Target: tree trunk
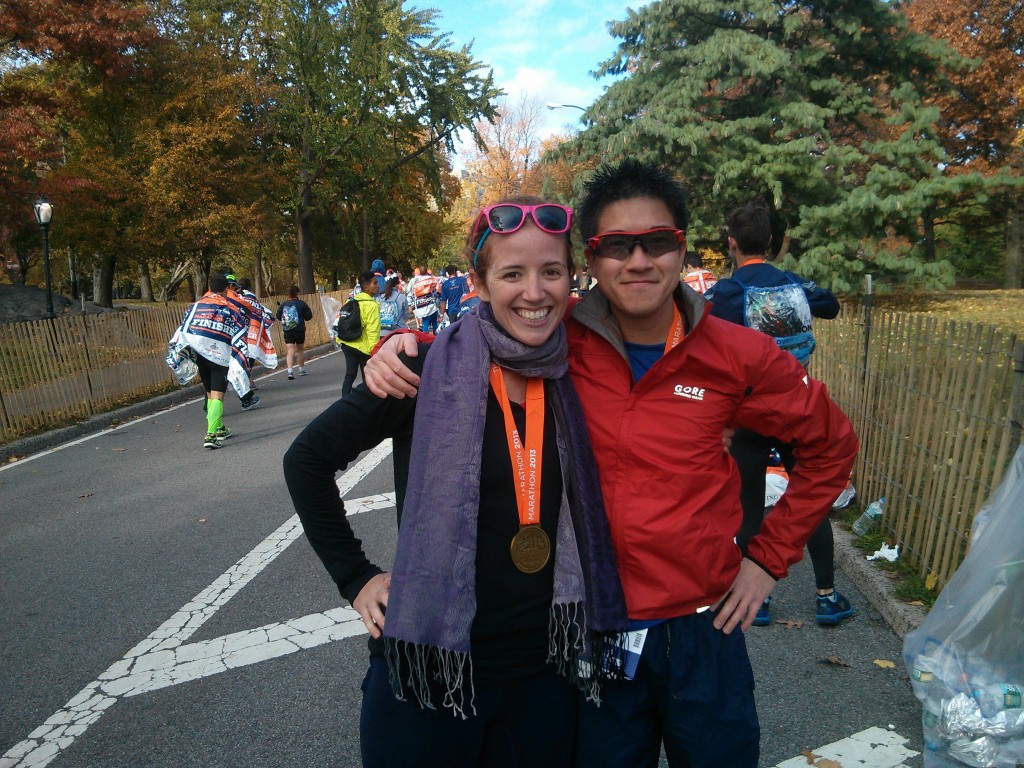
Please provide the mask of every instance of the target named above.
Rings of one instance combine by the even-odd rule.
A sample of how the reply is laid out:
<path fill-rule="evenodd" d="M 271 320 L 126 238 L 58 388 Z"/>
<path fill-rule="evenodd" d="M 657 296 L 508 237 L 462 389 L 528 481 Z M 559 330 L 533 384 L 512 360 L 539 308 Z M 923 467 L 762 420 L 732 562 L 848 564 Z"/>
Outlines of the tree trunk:
<path fill-rule="evenodd" d="M 369 269 L 370 262 L 369 255 L 369 223 L 368 210 L 365 203 L 362 208 L 362 262 L 360 272 Z"/>
<path fill-rule="evenodd" d="M 924 256 L 926 262 L 932 263 L 936 261 L 935 224 L 935 212 L 931 207 L 927 207 L 922 212 L 922 225 L 925 251 Z"/>
<path fill-rule="evenodd" d="M 188 269 L 188 264 L 184 262 L 179 262 L 174 265 L 168 278 L 168 282 L 163 286 L 157 299 L 162 302 L 170 301 L 174 299 L 181 284 L 189 278 Z M 192 284 L 189 280 L 189 284 L 190 296 L 192 293 Z"/>
<path fill-rule="evenodd" d="M 266 295 L 277 295 L 282 293 L 286 293 L 286 290 L 281 288 L 276 284 L 276 280 L 272 268 L 272 264 L 264 262 L 262 266 L 263 285 L 265 286 Z"/>
<path fill-rule="evenodd" d="M 99 281 L 98 289 L 94 296 L 94 304 L 101 307 L 112 308 L 113 296 L 113 289 L 116 267 L 116 256 L 109 254 L 105 254 L 100 258 Z"/>
<path fill-rule="evenodd" d="M 312 237 L 310 216 L 307 205 L 307 196 L 304 192 L 303 201 L 296 213 L 297 240 L 298 280 L 300 292 L 304 294 L 309 294 L 315 292 L 315 283 L 312 265 Z"/>
<path fill-rule="evenodd" d="M 255 250 L 255 258 L 253 274 L 253 284 L 252 288 L 257 297 L 262 297 L 265 295 L 263 289 L 262 266 L 262 260 L 263 242 L 257 242 Z"/>
<path fill-rule="evenodd" d="M 774 260 L 780 260 L 786 256 L 789 252 L 791 244 L 791 237 L 787 234 L 783 234 L 781 246 Z"/>
<path fill-rule="evenodd" d="M 148 261 L 144 258 L 140 258 L 139 265 L 139 279 L 141 298 L 142 302 L 154 302 L 151 274 L 148 266 Z"/>
<path fill-rule="evenodd" d="M 1021 250 L 1022 228 L 1022 217 L 1020 207 L 1017 200 L 1013 200 L 1009 208 L 1006 223 L 1006 250 L 1003 289 L 1021 289 Z"/>
<path fill-rule="evenodd" d="M 74 246 L 68 246 L 69 279 L 68 279 L 71 298 L 75 300 L 79 298 L 76 264 Z"/>
<path fill-rule="evenodd" d="M 298 281 L 300 292 L 304 294 L 314 293 L 316 289 L 312 261 L 312 226 L 311 221 L 313 202 L 312 181 L 309 169 L 313 155 L 307 143 L 303 145 L 303 166 L 300 172 L 300 200 L 296 210 Z"/>
<path fill-rule="evenodd" d="M 198 257 L 194 272 L 195 276 L 195 287 L 196 291 L 194 300 L 198 301 L 208 290 L 210 273 L 212 268 L 212 262 L 209 248 L 204 248 Z"/>

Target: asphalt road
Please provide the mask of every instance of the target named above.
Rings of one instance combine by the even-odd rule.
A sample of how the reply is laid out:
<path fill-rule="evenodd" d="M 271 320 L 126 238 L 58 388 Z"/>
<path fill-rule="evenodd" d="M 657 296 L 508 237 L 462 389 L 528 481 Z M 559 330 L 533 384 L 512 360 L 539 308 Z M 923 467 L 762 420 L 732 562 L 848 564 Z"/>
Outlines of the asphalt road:
<path fill-rule="evenodd" d="M 133 766 L 358 766 L 359 687 L 366 667 L 365 637 L 297 527 L 281 473 L 281 456 L 300 429 L 340 394 L 344 363 L 339 353 L 309 362 L 310 375 L 289 382 L 282 372 L 261 379 L 262 406 L 243 414 L 233 394 L 226 400 L 225 421 L 236 433 L 220 451 L 201 448 L 205 425 L 199 399 L 0 467 L 0 768 L 52 765 L 58 768 Z M 762 721 L 762 766 L 808 764 L 805 749 L 844 765 L 921 767 L 920 711 L 901 663 L 901 641 L 842 572 L 837 583 L 858 609 L 854 618 L 833 629 L 814 625 L 811 568 L 803 561 L 775 591 L 774 617 L 795 623 L 752 629 L 747 635 L 757 680 L 757 699 Z M 380 449 L 338 478 L 349 499 L 364 499 L 352 522 L 373 559 L 389 563 L 396 537 L 389 452 Z"/>

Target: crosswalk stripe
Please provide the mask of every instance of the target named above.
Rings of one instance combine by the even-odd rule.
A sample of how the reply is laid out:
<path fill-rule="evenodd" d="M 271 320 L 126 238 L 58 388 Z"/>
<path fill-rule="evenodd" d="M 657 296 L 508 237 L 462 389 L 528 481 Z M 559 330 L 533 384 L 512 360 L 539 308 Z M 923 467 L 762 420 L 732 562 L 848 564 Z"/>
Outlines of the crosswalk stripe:
<path fill-rule="evenodd" d="M 830 744 L 811 750 L 811 755 L 803 754 L 778 764 L 773 768 L 805 768 L 809 765 L 821 765 L 824 759 L 844 767 L 857 766 L 861 768 L 907 768 L 907 760 L 921 754 L 906 747 L 908 739 L 893 731 L 877 727 L 872 727 Z"/>

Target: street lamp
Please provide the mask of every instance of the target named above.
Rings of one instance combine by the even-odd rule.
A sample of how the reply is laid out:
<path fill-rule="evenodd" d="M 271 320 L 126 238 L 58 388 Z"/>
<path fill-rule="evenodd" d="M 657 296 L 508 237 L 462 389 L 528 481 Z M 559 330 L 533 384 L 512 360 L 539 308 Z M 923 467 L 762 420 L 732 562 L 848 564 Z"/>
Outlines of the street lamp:
<path fill-rule="evenodd" d="M 44 248 L 44 263 L 47 301 L 46 305 L 47 319 L 53 319 L 55 315 L 53 306 L 51 276 L 49 256 L 48 231 L 53 211 L 53 207 L 45 196 L 40 196 L 34 205 L 34 215 L 42 231 Z"/>
<path fill-rule="evenodd" d="M 561 103 L 547 102 L 546 105 L 547 109 L 552 110 L 563 108 L 572 108 L 577 109 L 585 113 L 587 110 L 583 107 L 578 105 Z"/>

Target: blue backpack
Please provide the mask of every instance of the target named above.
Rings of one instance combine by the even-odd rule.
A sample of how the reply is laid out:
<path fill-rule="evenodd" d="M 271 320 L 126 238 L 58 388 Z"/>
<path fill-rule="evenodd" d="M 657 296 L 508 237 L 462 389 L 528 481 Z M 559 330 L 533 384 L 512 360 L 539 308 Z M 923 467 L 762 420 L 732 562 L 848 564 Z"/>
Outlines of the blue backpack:
<path fill-rule="evenodd" d="M 396 300 L 389 300 L 385 298 L 379 298 L 378 302 L 380 310 L 380 321 L 382 329 L 393 329 L 398 323 L 398 309 Z"/>
<path fill-rule="evenodd" d="M 795 280 L 788 273 L 783 273 L 790 283 L 777 286 L 748 286 L 734 277 L 730 278 L 744 289 L 744 325 L 773 337 L 780 348 L 793 354 L 802 365 L 806 366 L 816 345 L 811 326 L 812 318 L 810 306 L 803 285 Z"/>
<path fill-rule="evenodd" d="M 286 303 L 282 308 L 282 314 L 281 321 L 283 330 L 290 331 L 295 329 L 300 325 L 301 321 L 296 304 Z"/>

